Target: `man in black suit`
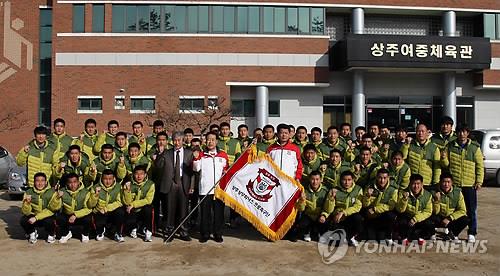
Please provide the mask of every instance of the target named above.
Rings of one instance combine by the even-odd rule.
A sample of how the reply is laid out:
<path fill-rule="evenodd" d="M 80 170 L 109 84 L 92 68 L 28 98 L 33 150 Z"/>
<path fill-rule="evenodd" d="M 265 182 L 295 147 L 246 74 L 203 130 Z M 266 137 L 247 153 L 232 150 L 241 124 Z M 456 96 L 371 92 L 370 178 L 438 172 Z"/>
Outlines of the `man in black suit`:
<path fill-rule="evenodd" d="M 167 211 L 165 235 L 169 236 L 178 225 L 188 214 L 188 209 L 189 195 L 194 192 L 194 183 L 192 180 L 193 173 L 192 168 L 193 154 L 190 149 L 183 148 L 184 136 L 183 132 L 175 132 L 172 138 L 174 146 L 173 148 L 165 151 L 156 157 L 155 163 L 155 167 L 163 171 L 159 185 L 161 194 L 166 194 Z M 191 240 L 185 223 L 179 230 L 180 239 L 187 241 Z"/>

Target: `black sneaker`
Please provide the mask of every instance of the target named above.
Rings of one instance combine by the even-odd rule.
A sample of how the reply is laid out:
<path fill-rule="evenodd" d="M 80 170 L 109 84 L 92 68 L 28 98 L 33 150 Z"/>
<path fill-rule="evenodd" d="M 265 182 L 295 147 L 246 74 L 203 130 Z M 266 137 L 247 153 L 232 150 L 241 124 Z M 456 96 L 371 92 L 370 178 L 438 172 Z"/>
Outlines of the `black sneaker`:
<path fill-rule="evenodd" d="M 214 237 L 214 241 L 218 243 L 222 243 L 223 241 L 223 239 L 221 235 L 215 235 Z"/>
<path fill-rule="evenodd" d="M 210 239 L 208 237 L 202 236 L 199 240 L 200 243 L 205 243 Z"/>
<path fill-rule="evenodd" d="M 191 241 L 191 237 L 188 235 L 180 235 L 179 239 L 183 240 L 184 241 Z"/>

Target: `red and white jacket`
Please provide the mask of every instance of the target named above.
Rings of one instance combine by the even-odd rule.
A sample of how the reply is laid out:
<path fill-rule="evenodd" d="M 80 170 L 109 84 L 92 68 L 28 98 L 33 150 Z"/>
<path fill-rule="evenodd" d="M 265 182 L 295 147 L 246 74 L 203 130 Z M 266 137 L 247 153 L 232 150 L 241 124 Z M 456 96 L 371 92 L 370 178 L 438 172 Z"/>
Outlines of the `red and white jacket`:
<path fill-rule="evenodd" d="M 223 151 L 215 150 L 212 152 L 200 152 L 200 154 L 197 158 L 193 160 L 193 171 L 200 172 L 199 195 L 215 194 L 213 188 L 216 183 L 220 180 L 221 176 L 226 172 L 229 166 L 229 162 L 228 155 Z"/>
<path fill-rule="evenodd" d="M 268 147 L 267 152 L 273 160 L 277 166 L 279 166 L 282 171 L 291 177 L 295 179 L 300 181 L 302 174 L 303 170 L 303 166 L 300 154 L 300 150 L 298 146 L 290 142 L 288 142 L 282 146 L 277 142 Z"/>

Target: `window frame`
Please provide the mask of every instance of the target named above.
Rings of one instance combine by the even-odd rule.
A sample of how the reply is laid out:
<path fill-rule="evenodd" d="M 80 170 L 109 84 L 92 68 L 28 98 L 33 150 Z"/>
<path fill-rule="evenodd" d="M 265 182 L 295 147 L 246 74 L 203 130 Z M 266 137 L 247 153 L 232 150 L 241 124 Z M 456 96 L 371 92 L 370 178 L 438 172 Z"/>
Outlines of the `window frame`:
<path fill-rule="evenodd" d="M 179 103 L 178 110 L 179 108 L 179 113 L 192 114 L 201 114 L 205 113 L 206 104 L 205 101 L 205 96 L 179 96 Z M 181 101 L 183 101 L 184 100 L 202 100 L 203 104 L 203 105 L 202 109 L 181 109 L 182 105 Z M 193 102 L 191 102 L 191 108 L 193 108 Z"/>
<path fill-rule="evenodd" d="M 157 106 L 156 105 L 156 96 L 130 96 L 130 114 L 155 114 Z M 153 109 L 144 109 L 144 105 L 142 103 L 141 109 L 134 109 L 133 106 L 134 106 L 133 101 L 137 101 L 135 100 L 143 100 L 141 101 L 148 100 L 153 100 Z"/>
<path fill-rule="evenodd" d="M 102 114 L 103 112 L 103 97 L 101 96 L 77 96 L 77 114 Z M 90 105 L 89 109 L 83 109 L 81 103 L 82 100 L 86 100 L 90 101 Z M 96 100 L 100 101 L 100 109 L 94 108 L 92 108 L 92 101 L 93 101 Z"/>

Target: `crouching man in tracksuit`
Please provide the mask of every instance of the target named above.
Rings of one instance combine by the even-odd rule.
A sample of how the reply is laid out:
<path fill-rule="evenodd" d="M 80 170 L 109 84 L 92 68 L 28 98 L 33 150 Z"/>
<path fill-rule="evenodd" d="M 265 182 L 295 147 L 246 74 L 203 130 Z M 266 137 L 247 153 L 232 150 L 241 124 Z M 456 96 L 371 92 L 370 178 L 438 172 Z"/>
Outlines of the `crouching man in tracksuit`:
<path fill-rule="evenodd" d="M 48 235 L 47 240 L 48 243 L 55 243 L 55 231 L 56 223 L 55 214 L 61 207 L 61 203 L 55 190 L 48 185 L 47 181 L 47 177 L 43 172 L 39 172 L 34 175 L 34 186 L 29 188 L 26 192 L 23 199 L 21 210 L 23 215 L 21 219 L 21 225 L 28 236 L 29 234 L 29 241 L 32 245 L 37 242 L 38 233 L 36 229 L 38 227 L 44 227 Z"/>
<path fill-rule="evenodd" d="M 354 183 L 354 174 L 350 171 L 343 171 L 340 176 L 340 184 L 338 188 L 332 189 L 332 194 L 334 198 L 334 210 L 330 216 L 329 219 L 333 229 L 343 229 L 346 233 L 348 243 L 353 246 L 358 246 L 359 242 L 355 239 L 361 233 L 363 225 L 363 218 L 360 213 L 362 206 L 361 200 L 363 195 L 363 191 L 362 188 Z"/>
<path fill-rule="evenodd" d="M 304 190 L 302 197 L 298 202 L 298 210 L 302 212 L 301 216 L 296 222 L 296 228 L 295 226 L 296 235 L 291 241 L 296 241 L 297 237 L 302 238 L 302 236 L 307 243 L 313 239 L 317 241 L 318 235 L 321 235 L 328 230 L 327 218 L 328 218 L 334 207 L 333 193 L 321 184 L 321 173 L 318 171 L 313 171 L 309 176 L 309 185 Z"/>
<path fill-rule="evenodd" d="M 456 242 L 460 242 L 458 238 L 459 235 L 469 223 L 469 219 L 466 215 L 466 207 L 463 195 L 460 188 L 453 185 L 453 179 L 450 173 L 445 172 L 441 174 L 439 187 L 435 192 L 433 199 L 433 215 L 431 219 L 434 223 L 436 227 L 444 227 L 450 232 L 443 238 L 446 240 L 450 239 Z M 433 235 L 432 239 L 435 240 L 437 236 Z"/>
<path fill-rule="evenodd" d="M 214 132 L 210 132 L 205 135 L 206 141 L 206 149 L 202 152 L 195 150 L 193 153 L 193 171 L 200 173 L 199 194 L 201 198 L 208 194 L 209 195 L 201 204 L 201 223 L 200 227 L 201 237 L 199 241 L 203 243 L 207 242 L 210 237 L 210 230 L 213 226 L 214 241 L 219 243 L 223 242 L 222 233 L 222 228 L 224 224 L 224 203 L 213 196 L 214 192 L 213 188 L 220 179 L 229 166 L 229 159 L 226 153 L 217 149 L 217 134 Z M 211 212 L 213 212 L 213 216 L 212 218 Z"/>
<path fill-rule="evenodd" d="M 108 232 L 114 236 L 114 240 L 118 242 L 123 242 L 124 240 L 121 233 L 123 224 L 124 223 L 125 213 L 122 202 L 122 191 L 120 183 L 117 183 L 114 173 L 111 169 L 107 169 L 102 172 L 100 183 L 95 185 L 93 190 L 94 192 L 94 196 L 97 200 L 97 204 L 93 211 L 96 230 L 97 235 L 95 240 L 99 241 L 103 240 L 106 232 Z M 110 229 L 105 228 L 106 224 L 110 225 Z"/>
<path fill-rule="evenodd" d="M 125 183 L 123 190 L 123 204 L 125 205 L 126 215 L 126 225 L 131 229 L 130 236 L 133 238 L 137 238 L 137 227 L 140 222 L 145 229 L 144 234 L 144 241 L 148 242 L 152 242 L 153 216 L 153 209 L 152 204 L 155 191 L 155 183 L 147 178 L 147 167 L 143 165 L 139 165 L 134 168 L 133 173 L 133 181 Z"/>
<path fill-rule="evenodd" d="M 362 202 L 364 210 L 367 234 L 369 240 L 376 240 L 381 241 L 385 239 L 385 242 L 390 245 L 393 244 L 392 235 L 392 231 L 396 216 L 396 214 L 394 210 L 397 202 L 397 189 L 390 185 L 389 184 L 389 174 L 388 170 L 382 168 L 377 171 L 375 184 L 370 184 L 365 188 Z"/>
<path fill-rule="evenodd" d="M 424 189 L 423 188 L 423 177 L 417 173 L 410 176 L 410 182 L 409 187 L 401 191 L 400 194 L 396 209 L 398 213 L 397 221 L 399 232 L 403 245 L 408 245 L 409 241 L 418 240 L 418 245 L 423 245 L 425 240 L 430 238 L 435 232 L 434 226 L 430 218 L 433 210 L 431 193 Z"/>
<path fill-rule="evenodd" d="M 92 220 L 91 213 L 96 204 L 91 192 L 80 182 L 79 177 L 76 173 L 69 173 L 66 178 L 66 186 L 62 190 L 58 192 L 58 196 L 62 199 L 63 211 L 58 218 L 57 221 L 59 228 L 61 237 L 59 241 L 61 243 L 66 243 L 72 236 L 72 229 L 76 226 L 82 226 L 81 242 L 86 244 L 89 240 L 89 236 Z"/>

